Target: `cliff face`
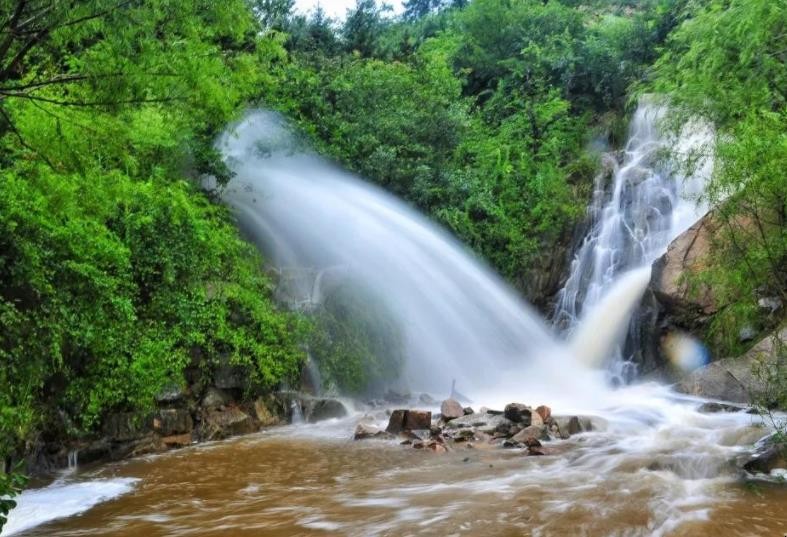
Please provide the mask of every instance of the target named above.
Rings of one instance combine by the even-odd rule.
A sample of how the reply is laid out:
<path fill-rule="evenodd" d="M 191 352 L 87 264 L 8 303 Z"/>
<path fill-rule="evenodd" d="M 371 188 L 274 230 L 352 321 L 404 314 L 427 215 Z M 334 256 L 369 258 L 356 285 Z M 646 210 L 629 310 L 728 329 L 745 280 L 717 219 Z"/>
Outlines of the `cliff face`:
<path fill-rule="evenodd" d="M 784 307 L 764 300 L 763 319 L 768 319 L 763 325 L 777 327 L 759 334 L 760 340 L 741 356 L 713 356 L 714 343 L 707 339 L 708 329 L 716 314 L 725 307 L 710 286 L 694 282 L 694 277 L 709 266 L 714 239 L 720 231 L 720 222 L 712 210 L 672 242 L 664 255 L 654 262 L 650 284 L 642 302 L 637 332 L 629 343 L 642 373 L 677 382 L 676 388 L 688 394 L 743 403 L 753 402 L 753 397 L 761 401 L 763 391 L 767 389 L 762 377 L 775 367 L 781 371 L 785 366 L 785 349 L 787 345 L 787 325 L 784 320 Z M 710 349 L 711 363 L 688 373 L 674 369 L 666 358 L 663 346 L 668 336 L 678 333 L 690 334 Z M 753 329 L 742 331 L 739 336 L 742 341 L 756 341 L 758 335 Z"/>

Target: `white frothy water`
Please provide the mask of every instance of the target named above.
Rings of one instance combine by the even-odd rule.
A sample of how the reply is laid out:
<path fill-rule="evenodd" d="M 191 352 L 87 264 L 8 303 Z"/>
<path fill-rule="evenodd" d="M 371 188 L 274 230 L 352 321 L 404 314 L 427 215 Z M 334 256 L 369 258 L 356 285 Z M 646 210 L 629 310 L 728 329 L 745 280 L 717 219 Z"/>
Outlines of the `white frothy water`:
<path fill-rule="evenodd" d="M 616 159 L 611 159 L 613 174 L 611 185 L 604 184 L 605 174 L 597 176 L 593 200 L 589 208 L 590 227 L 571 264 L 569 277 L 563 289 L 559 292 L 554 320 L 569 332 L 591 334 L 597 331 L 611 314 L 615 322 L 625 321 L 616 311 L 627 307 L 627 302 L 609 299 L 611 289 L 627 271 L 649 269 L 653 262 L 665 252 L 670 242 L 699 219 L 709 209 L 701 197 L 712 169 L 712 131 L 708 126 L 696 121 L 686 126 L 676 140 L 659 131 L 659 123 L 665 113 L 665 108 L 644 102 L 634 114 L 622 164 L 618 166 Z M 642 294 L 634 282 L 628 294 Z M 687 167 L 691 168 L 689 175 L 683 174 Z"/>
<path fill-rule="evenodd" d="M 10 513 L 2 532 L 3 537 L 16 534 L 36 526 L 61 518 L 73 516 L 88 510 L 96 504 L 113 499 L 132 490 L 134 483 L 139 479 L 129 478 L 117 478 L 115 479 L 97 479 L 89 481 L 70 483 L 58 481 L 47 487 L 25 491 L 16 499 L 18 504 Z"/>
<path fill-rule="evenodd" d="M 406 359 L 403 380 L 409 389 L 446 393 L 454 378 L 463 394 L 488 386 L 514 371 L 519 373 L 526 364 L 560 358 L 559 345 L 542 319 L 485 266 L 448 235 L 393 196 L 352 176 L 315 155 L 292 148 L 298 145 L 278 115 L 255 111 L 224 136 L 218 145 L 236 175 L 222 195 L 234 209 L 240 225 L 283 272 L 309 269 L 321 279 L 327 270 L 339 274 L 348 284 L 372 290 L 394 319 L 403 338 Z M 304 283 L 301 302 L 320 298 L 325 282 Z"/>

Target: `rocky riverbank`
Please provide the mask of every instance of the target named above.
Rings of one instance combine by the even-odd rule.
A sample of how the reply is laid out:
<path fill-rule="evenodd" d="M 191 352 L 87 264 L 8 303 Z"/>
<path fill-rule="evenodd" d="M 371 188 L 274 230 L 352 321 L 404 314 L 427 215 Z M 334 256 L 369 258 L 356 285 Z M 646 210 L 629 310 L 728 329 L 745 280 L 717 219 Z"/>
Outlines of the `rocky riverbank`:
<path fill-rule="evenodd" d="M 106 417 L 100 434 L 77 440 L 52 439 L 31 445 L 25 460 L 27 472 L 31 475 L 44 475 L 69 466 L 112 461 L 175 449 L 202 442 L 219 440 L 238 435 L 253 433 L 267 428 L 301 420 L 311 423 L 330 418 L 347 416 L 347 410 L 341 401 L 333 398 L 318 397 L 303 393 L 290 391 L 275 392 L 253 398 L 243 397 L 243 393 L 234 389 L 211 386 L 198 395 L 190 390 L 173 389 L 161 393 L 157 398 L 157 408 L 146 416 L 133 413 L 114 413 Z"/>

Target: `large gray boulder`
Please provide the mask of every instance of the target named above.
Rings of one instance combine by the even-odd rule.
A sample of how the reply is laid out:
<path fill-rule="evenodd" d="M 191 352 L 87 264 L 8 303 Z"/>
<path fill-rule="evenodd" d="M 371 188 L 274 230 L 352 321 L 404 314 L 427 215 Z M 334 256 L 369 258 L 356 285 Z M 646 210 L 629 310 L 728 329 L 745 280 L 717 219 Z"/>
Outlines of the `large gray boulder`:
<path fill-rule="evenodd" d="M 689 394 L 708 398 L 747 404 L 751 404 L 763 397 L 767 397 L 765 384 L 761 373 L 774 368 L 780 360 L 781 367 L 785 367 L 787 340 L 787 323 L 779 329 L 764 338 L 742 356 L 722 359 L 695 370 L 684 377 L 676 385 L 676 390 Z"/>

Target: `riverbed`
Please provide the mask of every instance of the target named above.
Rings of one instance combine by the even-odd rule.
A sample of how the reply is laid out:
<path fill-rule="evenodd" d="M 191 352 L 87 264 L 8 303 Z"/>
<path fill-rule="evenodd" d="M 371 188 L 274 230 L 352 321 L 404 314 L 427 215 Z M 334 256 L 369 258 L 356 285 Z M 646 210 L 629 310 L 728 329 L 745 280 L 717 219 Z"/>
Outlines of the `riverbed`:
<path fill-rule="evenodd" d="M 780 536 L 787 532 L 787 487 L 763 482 L 745 484 L 737 463 L 751 451 L 753 443 L 768 432 L 754 415 L 742 413 L 700 414 L 694 401 L 663 401 L 660 407 L 610 409 L 606 414 L 607 428 L 546 443 L 547 456 L 528 456 L 526 450 L 456 444 L 447 454 L 414 449 L 390 440 L 351 440 L 357 415 L 312 425 L 278 427 L 256 434 L 107 465 L 73 470 L 41 490 L 25 492 L 8 528 L 10 534 L 25 536 L 184 536 L 255 535 L 276 536 L 315 535 L 381 536 L 385 535 L 616 536 Z"/>

